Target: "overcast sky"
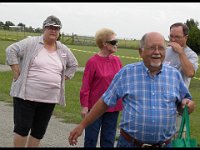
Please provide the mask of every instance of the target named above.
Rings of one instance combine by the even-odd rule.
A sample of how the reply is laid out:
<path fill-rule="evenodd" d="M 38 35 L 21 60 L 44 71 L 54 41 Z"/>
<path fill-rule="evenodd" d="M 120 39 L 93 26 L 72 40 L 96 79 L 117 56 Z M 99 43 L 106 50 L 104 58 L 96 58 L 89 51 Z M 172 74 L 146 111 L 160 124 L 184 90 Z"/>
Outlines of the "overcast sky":
<path fill-rule="evenodd" d="M 31 26 L 34 28 L 42 27 L 42 23 L 48 16 L 53 15 L 57 16 L 61 20 L 63 27 L 60 31 L 66 34 L 73 34 L 83 35 L 94 36 L 95 32 L 99 29 L 103 27 L 111 28 L 117 33 L 117 37 L 121 38 L 125 38 L 140 39 L 144 33 L 152 31 L 156 31 L 162 33 L 167 40 L 169 33 L 169 26 L 176 22 L 184 22 L 191 18 L 196 21 L 200 22 L 200 3 L 146 3 L 141 3 L 0 3 L 0 21 L 11 21 L 16 25 L 21 22 L 25 24 L 27 27 Z"/>

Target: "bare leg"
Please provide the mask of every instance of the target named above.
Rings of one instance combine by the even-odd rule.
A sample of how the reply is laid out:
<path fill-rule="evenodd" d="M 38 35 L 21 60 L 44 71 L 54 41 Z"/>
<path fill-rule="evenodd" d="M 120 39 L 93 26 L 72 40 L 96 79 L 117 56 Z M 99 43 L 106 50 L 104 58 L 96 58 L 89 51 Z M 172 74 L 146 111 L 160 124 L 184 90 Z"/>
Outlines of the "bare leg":
<path fill-rule="evenodd" d="M 14 147 L 25 147 L 27 139 L 27 136 L 22 136 L 16 133 L 14 133 L 14 137 L 13 141 Z"/>
<path fill-rule="evenodd" d="M 28 141 L 27 147 L 39 147 L 40 141 L 40 139 L 35 138 L 30 135 Z"/>

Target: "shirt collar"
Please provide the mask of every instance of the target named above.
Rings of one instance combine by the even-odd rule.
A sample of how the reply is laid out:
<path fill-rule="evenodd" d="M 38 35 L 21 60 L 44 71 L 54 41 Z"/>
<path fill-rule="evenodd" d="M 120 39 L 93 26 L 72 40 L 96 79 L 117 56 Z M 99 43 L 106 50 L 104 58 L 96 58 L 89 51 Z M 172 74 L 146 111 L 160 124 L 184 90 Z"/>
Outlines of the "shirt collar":
<path fill-rule="evenodd" d="M 146 74 L 147 77 L 148 75 L 149 77 L 150 73 L 149 69 L 145 66 L 144 62 L 142 62 L 143 69 L 145 70 Z M 156 75 L 159 75 L 163 70 L 163 63 L 161 69 Z"/>
<path fill-rule="evenodd" d="M 41 35 L 39 40 L 39 44 L 40 43 L 44 45 L 44 38 L 43 40 L 44 35 Z M 57 49 L 61 49 L 62 48 L 60 43 L 57 41 L 56 40 Z"/>

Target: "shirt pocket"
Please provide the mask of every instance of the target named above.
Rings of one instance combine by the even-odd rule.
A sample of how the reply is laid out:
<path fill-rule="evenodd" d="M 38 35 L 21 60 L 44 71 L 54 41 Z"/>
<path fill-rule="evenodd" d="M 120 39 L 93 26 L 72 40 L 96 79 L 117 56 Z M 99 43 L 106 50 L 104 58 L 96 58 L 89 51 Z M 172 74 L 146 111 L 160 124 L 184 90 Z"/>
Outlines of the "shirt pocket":
<path fill-rule="evenodd" d="M 163 99 L 162 106 L 164 108 L 174 110 L 176 109 L 176 103 L 175 105 L 176 100 L 176 96 L 175 91 L 172 85 L 171 87 L 170 85 L 168 86 L 161 86 L 161 91 L 160 89 L 161 95 L 161 99 Z"/>

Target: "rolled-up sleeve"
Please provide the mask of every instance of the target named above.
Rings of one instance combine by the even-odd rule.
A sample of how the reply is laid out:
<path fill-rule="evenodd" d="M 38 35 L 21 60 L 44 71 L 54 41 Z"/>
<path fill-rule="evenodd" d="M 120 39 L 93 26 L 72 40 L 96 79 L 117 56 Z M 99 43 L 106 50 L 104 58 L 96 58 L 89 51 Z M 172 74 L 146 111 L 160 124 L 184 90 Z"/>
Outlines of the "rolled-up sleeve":
<path fill-rule="evenodd" d="M 6 64 L 8 65 L 19 64 L 19 61 L 20 57 L 23 57 L 25 46 L 26 41 L 27 43 L 27 39 L 25 39 L 23 40 L 12 44 L 6 48 Z"/>

